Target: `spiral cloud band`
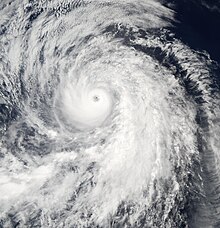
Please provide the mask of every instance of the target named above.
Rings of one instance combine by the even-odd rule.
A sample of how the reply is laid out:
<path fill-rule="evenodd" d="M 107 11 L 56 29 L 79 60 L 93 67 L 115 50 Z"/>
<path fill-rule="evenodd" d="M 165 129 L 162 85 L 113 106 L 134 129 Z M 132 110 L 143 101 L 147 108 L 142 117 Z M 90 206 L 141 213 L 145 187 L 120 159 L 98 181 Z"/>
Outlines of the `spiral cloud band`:
<path fill-rule="evenodd" d="M 220 160 L 220 123 L 220 97 L 218 79 L 218 64 L 212 60 L 207 53 L 194 50 L 178 39 L 172 30 L 175 12 L 157 0 L 47 0 L 8 0 L 0 2 L 0 59 L 0 106 L 0 138 L 0 227 L 61 227 L 71 228 L 92 227 L 151 227 L 155 228 L 196 227 L 220 227 Z"/>

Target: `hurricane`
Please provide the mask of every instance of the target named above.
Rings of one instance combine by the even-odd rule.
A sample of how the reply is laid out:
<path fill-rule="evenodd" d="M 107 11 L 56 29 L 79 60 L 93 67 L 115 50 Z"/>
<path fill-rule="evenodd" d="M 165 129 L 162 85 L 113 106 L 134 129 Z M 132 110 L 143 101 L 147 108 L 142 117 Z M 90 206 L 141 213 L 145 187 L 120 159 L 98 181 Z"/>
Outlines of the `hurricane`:
<path fill-rule="evenodd" d="M 220 228 L 220 69 L 218 63 L 212 59 L 207 51 L 193 49 L 173 32 L 176 21 L 174 8 L 158 0 L 1 0 L 0 5 L 0 169 L 0 227 L 5 228 L 47 227 L 54 228 L 99 228 L 103 227 L 126 228 L 178 228 L 182 227 L 203 228 Z"/>

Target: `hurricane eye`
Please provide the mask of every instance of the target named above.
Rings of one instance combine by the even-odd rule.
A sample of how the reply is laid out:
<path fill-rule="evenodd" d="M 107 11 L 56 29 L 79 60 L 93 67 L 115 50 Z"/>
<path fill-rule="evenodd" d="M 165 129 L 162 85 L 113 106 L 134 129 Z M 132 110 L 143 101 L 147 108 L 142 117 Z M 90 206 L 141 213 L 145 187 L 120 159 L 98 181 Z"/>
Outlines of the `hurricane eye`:
<path fill-rule="evenodd" d="M 100 99 L 100 97 L 98 95 L 94 95 L 96 96 L 93 96 L 93 100 L 94 102 L 98 102 Z"/>

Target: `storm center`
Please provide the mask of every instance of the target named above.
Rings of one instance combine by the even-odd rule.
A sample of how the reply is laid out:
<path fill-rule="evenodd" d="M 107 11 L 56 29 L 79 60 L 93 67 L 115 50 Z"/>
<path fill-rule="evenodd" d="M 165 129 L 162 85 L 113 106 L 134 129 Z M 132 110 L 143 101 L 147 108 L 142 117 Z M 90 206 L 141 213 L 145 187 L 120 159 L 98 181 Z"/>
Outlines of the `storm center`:
<path fill-rule="evenodd" d="M 95 95 L 94 97 L 93 95 L 93 100 L 94 102 L 98 102 L 100 100 L 99 96 Z"/>

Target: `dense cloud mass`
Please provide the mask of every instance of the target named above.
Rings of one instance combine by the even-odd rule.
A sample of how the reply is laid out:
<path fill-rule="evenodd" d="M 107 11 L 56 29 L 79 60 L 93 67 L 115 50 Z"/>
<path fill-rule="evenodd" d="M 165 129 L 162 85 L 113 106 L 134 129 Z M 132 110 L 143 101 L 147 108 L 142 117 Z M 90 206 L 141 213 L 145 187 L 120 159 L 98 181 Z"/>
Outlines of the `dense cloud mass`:
<path fill-rule="evenodd" d="M 214 61 L 206 49 L 190 47 L 190 40 L 184 43 L 184 38 L 178 37 L 177 32 L 178 21 L 175 3 L 160 2 L 156 0 L 4 0 L 0 2 L 0 161 L 0 227 L 7 228 L 46 227 L 55 228 L 100 228 L 115 227 L 178 228 L 188 227 L 197 228 L 220 227 L 220 72 L 218 62 Z M 207 5 L 205 0 L 200 4 L 210 11 L 212 5 Z"/>

